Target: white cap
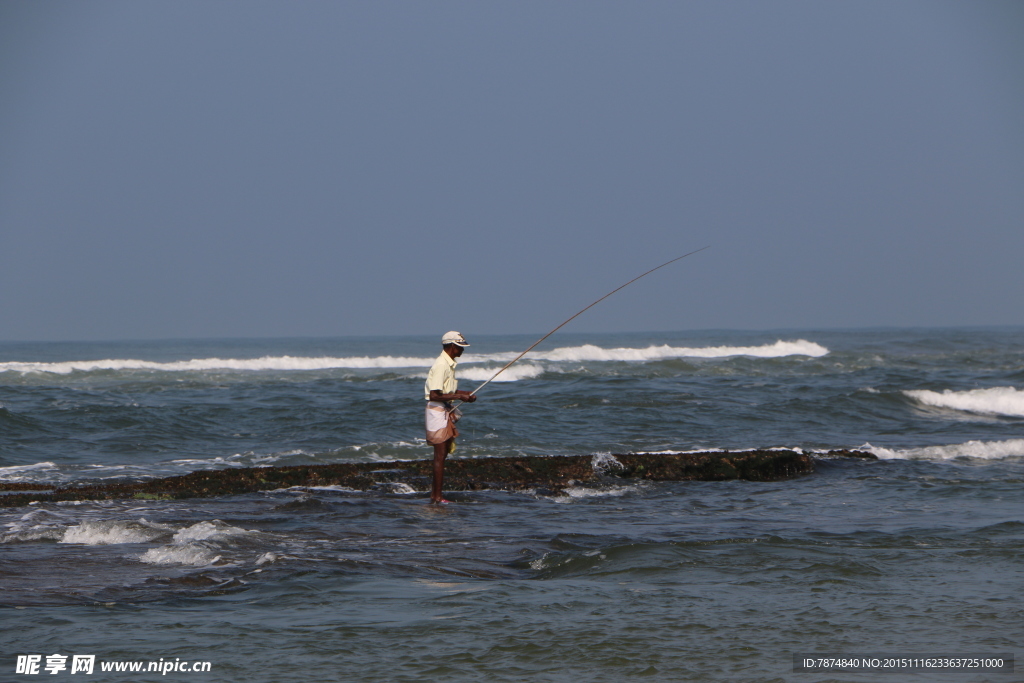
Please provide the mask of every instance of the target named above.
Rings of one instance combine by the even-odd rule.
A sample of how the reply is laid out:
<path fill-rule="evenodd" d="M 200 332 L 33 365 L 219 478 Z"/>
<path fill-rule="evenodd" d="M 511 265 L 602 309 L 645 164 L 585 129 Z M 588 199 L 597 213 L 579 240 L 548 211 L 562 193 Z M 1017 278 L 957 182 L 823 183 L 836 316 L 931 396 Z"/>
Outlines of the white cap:
<path fill-rule="evenodd" d="M 449 331 L 442 337 L 442 345 L 455 344 L 461 347 L 467 347 L 471 345 L 466 341 L 461 333 L 456 331 Z"/>

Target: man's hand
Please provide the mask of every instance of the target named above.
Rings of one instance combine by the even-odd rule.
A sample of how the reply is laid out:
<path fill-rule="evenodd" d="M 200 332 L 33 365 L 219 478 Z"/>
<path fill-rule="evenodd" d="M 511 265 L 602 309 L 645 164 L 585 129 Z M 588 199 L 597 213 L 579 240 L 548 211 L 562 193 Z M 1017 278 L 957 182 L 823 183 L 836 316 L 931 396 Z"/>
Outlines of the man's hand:
<path fill-rule="evenodd" d="M 459 400 L 469 403 L 476 402 L 477 397 L 470 392 L 464 391 L 457 391 L 456 393 L 458 396 Z"/>

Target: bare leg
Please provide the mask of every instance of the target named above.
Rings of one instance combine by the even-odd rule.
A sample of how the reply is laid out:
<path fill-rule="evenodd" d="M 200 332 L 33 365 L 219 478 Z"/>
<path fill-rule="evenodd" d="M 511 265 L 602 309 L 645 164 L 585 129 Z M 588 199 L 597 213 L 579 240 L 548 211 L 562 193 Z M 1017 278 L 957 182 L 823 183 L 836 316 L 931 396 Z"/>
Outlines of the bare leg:
<path fill-rule="evenodd" d="M 432 484 L 431 501 L 435 503 L 449 502 L 442 498 L 444 470 L 444 463 L 450 446 L 451 440 L 434 445 L 433 480 Z"/>

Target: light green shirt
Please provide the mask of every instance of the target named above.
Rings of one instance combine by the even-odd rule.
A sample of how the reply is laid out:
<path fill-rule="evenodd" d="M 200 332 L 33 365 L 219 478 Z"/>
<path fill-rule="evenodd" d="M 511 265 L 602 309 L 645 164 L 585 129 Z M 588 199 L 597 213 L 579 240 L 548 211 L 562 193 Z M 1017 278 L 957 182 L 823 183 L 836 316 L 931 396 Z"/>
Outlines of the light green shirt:
<path fill-rule="evenodd" d="M 444 394 L 454 393 L 457 389 L 457 382 L 455 375 L 456 359 L 449 356 L 447 352 L 442 351 L 429 370 L 425 384 L 425 398 L 429 400 L 431 391 L 436 390 Z"/>

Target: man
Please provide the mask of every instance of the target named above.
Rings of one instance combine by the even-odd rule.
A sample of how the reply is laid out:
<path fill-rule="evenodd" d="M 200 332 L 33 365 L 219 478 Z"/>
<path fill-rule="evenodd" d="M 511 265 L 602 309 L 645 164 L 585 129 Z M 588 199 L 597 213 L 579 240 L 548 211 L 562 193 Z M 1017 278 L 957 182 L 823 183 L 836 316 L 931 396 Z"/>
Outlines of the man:
<path fill-rule="evenodd" d="M 427 442 L 433 445 L 434 452 L 433 477 L 431 499 L 433 503 L 449 503 L 442 496 L 444 464 L 447 455 L 454 450 L 454 440 L 458 433 L 455 423 L 461 415 L 450 402 L 457 400 L 472 403 L 477 397 L 465 391 L 458 391 L 455 370 L 458 358 L 462 355 L 464 348 L 470 346 L 458 331 L 450 331 L 443 336 L 442 341 L 443 350 L 432 366 L 428 373 L 425 385 L 425 397 L 427 401 L 425 414 Z"/>

